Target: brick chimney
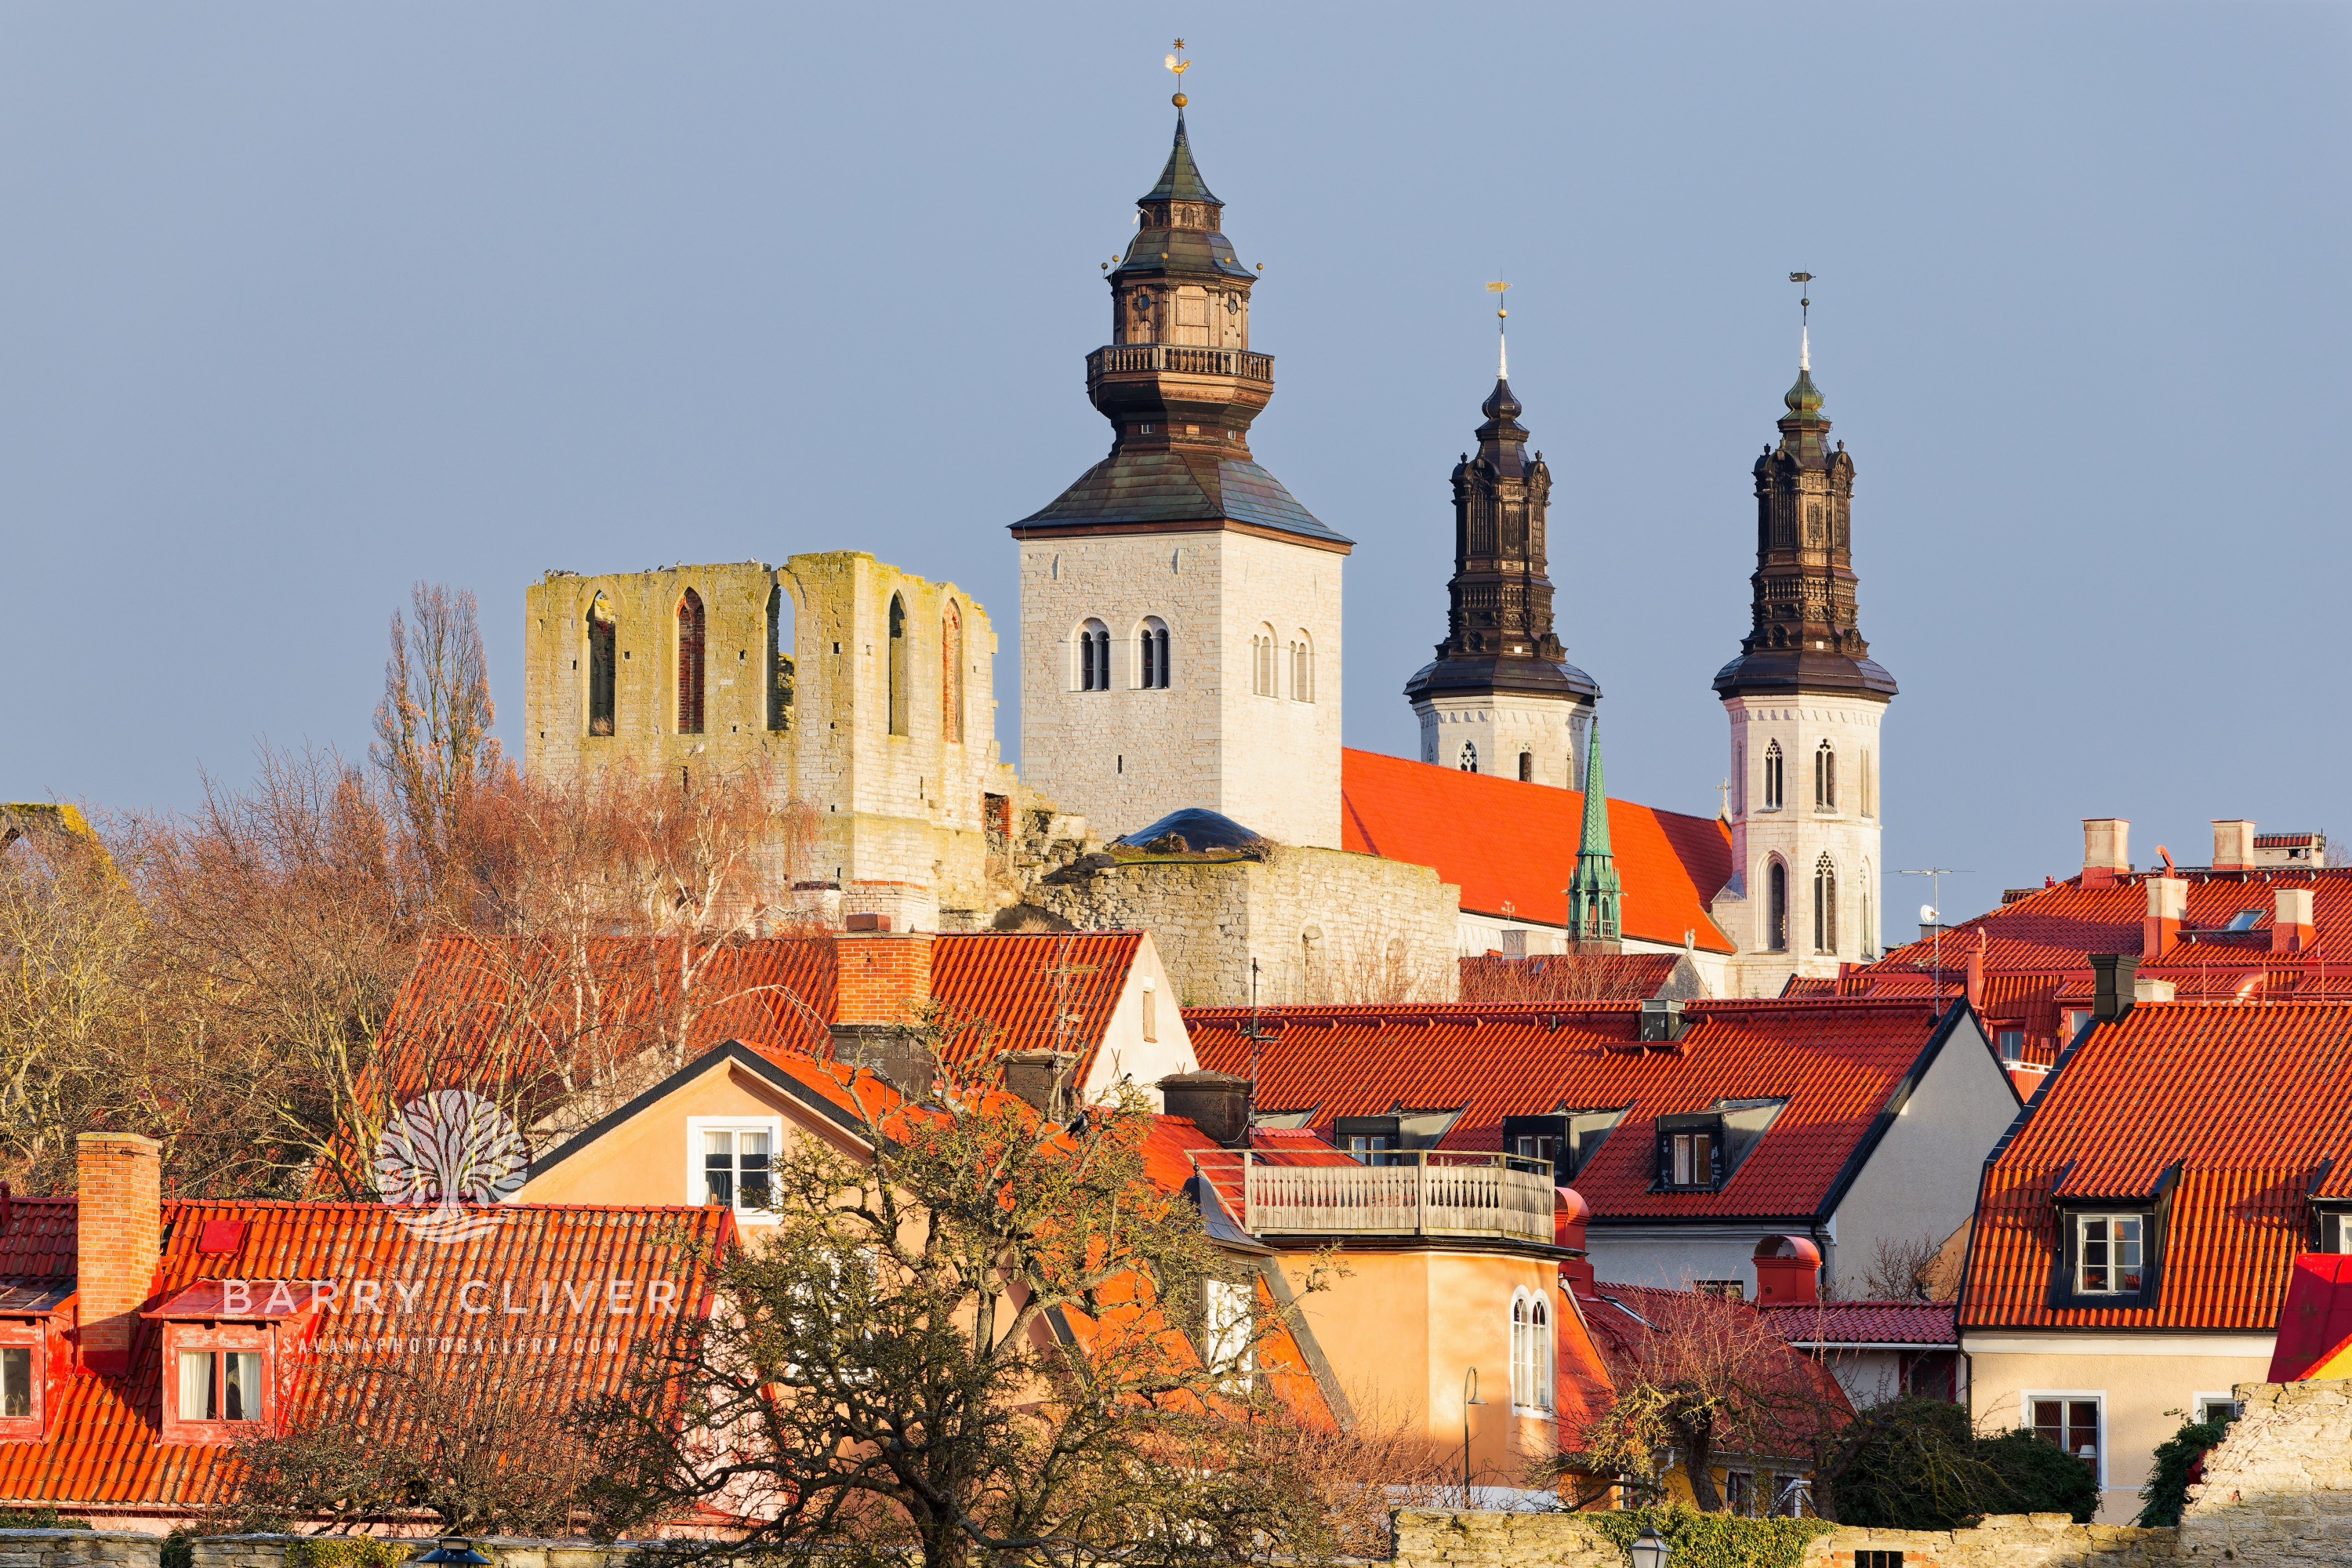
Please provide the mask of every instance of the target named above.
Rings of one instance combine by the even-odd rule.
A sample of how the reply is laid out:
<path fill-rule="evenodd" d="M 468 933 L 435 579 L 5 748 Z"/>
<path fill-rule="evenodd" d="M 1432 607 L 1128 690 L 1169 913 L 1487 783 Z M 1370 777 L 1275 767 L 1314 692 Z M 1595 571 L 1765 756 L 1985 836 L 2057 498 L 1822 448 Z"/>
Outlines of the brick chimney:
<path fill-rule="evenodd" d="M 2118 876 L 2131 870 L 2127 851 L 2128 820 L 2121 818 L 2083 819 L 2084 840 L 2082 885 L 2085 887 L 2113 886 Z"/>
<path fill-rule="evenodd" d="M 1077 1058 L 1073 1053 L 1044 1049 L 1004 1052 L 997 1058 L 1004 1089 L 1024 1100 L 1043 1116 L 1055 1117 L 1066 1114 L 1075 1108 L 1075 1086 L 1072 1080 Z"/>
<path fill-rule="evenodd" d="M 1818 1248 L 1807 1238 L 1791 1236 L 1767 1237 L 1758 1243 L 1751 1258 L 1758 1279 L 1758 1304 L 1817 1302 L 1820 1299 L 1819 1276 L 1821 1259 Z"/>
<path fill-rule="evenodd" d="M 2188 886 L 2186 879 L 2167 876 L 2150 878 L 2146 883 L 2147 907 L 2143 926 L 2142 963 L 2152 963 L 2165 956 L 2176 945 L 2185 913 Z"/>
<path fill-rule="evenodd" d="M 1971 1011 L 1981 1015 L 1984 991 L 1984 967 L 1987 954 L 1988 938 L 1986 930 L 1980 926 L 1978 931 L 1976 942 L 1970 952 L 1967 963 L 1965 985 L 1965 997 Z"/>
<path fill-rule="evenodd" d="M 849 930 L 835 935 L 836 998 L 832 1034 L 835 1055 L 839 1061 L 867 1068 L 907 1094 L 924 1099 L 933 1090 L 938 1064 L 922 1037 L 919 1016 L 931 995 L 933 934 L 927 932 L 892 932 L 887 916 L 867 913 L 848 916 Z"/>
<path fill-rule="evenodd" d="M 1190 1120 L 1221 1146 L 1231 1149 L 1246 1148 L 1253 1112 L 1254 1085 L 1248 1077 L 1202 1070 L 1165 1076 L 1155 1085 L 1162 1092 L 1165 1114 Z"/>
<path fill-rule="evenodd" d="M 2300 952 L 2312 947 L 2315 940 L 2314 919 L 2314 890 L 2311 887 L 2291 888 L 2281 887 L 2274 890 L 2274 912 L 2271 949 L 2275 953 Z"/>
<path fill-rule="evenodd" d="M 2254 850 L 2255 823 L 2242 819 L 2212 819 L 2213 847 L 2210 865 L 2214 870 L 2250 870 L 2255 864 Z"/>
<path fill-rule="evenodd" d="M 90 1370 L 110 1375 L 127 1375 L 139 1311 L 151 1296 L 161 1249 L 160 1142 L 131 1133 L 84 1132 L 78 1139 L 77 1267 L 82 1362 Z"/>

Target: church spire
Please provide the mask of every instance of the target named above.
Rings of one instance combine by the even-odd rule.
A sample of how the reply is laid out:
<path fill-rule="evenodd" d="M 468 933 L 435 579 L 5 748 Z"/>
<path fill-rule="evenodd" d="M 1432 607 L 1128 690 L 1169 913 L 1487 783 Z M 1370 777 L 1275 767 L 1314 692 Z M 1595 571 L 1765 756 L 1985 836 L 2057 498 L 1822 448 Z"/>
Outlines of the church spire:
<path fill-rule="evenodd" d="M 1897 690 L 1892 676 L 1868 657 L 1868 645 L 1858 630 L 1856 577 L 1852 566 L 1850 511 L 1854 467 L 1841 443 L 1830 444 L 1822 393 L 1811 376 L 1808 298 L 1796 380 L 1782 398 L 1785 411 L 1776 423 L 1781 438 L 1754 464 L 1753 478 L 1759 510 L 1750 631 L 1742 640 L 1740 656 L 1720 669 L 1713 684 L 1717 695 L 1843 691 L 1890 699 Z M 1790 281 L 1810 282 L 1811 274 L 1793 274 Z"/>
<path fill-rule="evenodd" d="M 1569 928 L 1570 938 L 1580 945 L 1615 944 L 1621 938 L 1622 888 L 1612 853 L 1597 717 L 1589 730 L 1580 847 L 1569 891 Z"/>

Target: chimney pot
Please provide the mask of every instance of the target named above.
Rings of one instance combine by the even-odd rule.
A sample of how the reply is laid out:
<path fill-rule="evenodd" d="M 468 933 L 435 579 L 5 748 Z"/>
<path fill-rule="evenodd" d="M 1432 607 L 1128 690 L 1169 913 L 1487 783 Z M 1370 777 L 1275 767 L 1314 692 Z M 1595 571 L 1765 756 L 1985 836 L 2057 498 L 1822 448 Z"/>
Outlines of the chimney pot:
<path fill-rule="evenodd" d="M 2095 987 L 2093 1019 L 2098 1022 L 2118 1022 L 2127 1016 L 2136 998 L 2135 982 L 2138 958 L 2132 954 L 2095 953 L 2089 955 Z"/>
<path fill-rule="evenodd" d="M 2084 838 L 2082 886 L 2099 887 L 2113 886 L 2118 876 L 2130 870 L 2127 848 L 2129 820 L 2122 818 L 2082 818 Z"/>
<path fill-rule="evenodd" d="M 867 911 L 851 913 L 845 916 L 844 923 L 845 931 L 852 932 L 887 932 L 892 929 L 890 916 L 882 913 Z"/>
<path fill-rule="evenodd" d="M 131 1372 L 131 1350 L 140 1310 L 151 1295 L 161 1248 L 160 1142 L 131 1133 L 83 1132 L 78 1138 L 77 1266 L 82 1361 L 89 1370 L 111 1376 Z"/>
<path fill-rule="evenodd" d="M 2216 870 L 2242 870 L 2252 868 L 2254 862 L 2255 823 L 2243 819 L 2212 819 L 2213 847 L 2210 867 Z"/>
<path fill-rule="evenodd" d="M 2172 981 L 2153 977 L 2135 977 L 2133 997 L 2135 1004 L 2172 1002 L 2175 998 L 2176 985 Z"/>
<path fill-rule="evenodd" d="M 2166 875 L 2147 879 L 2147 910 L 2144 917 L 2142 961 L 2152 963 L 2167 955 L 2176 944 L 2185 915 L 2189 882 L 2184 879 Z"/>
<path fill-rule="evenodd" d="M 2274 913 L 2272 932 L 2272 949 L 2273 952 L 2300 952 L 2312 947 L 2315 940 L 2314 919 L 2314 890 L 2311 887 L 2284 888 L 2274 889 Z"/>
<path fill-rule="evenodd" d="M 1046 1117 L 1055 1118 L 1072 1108 L 1072 1077 L 1078 1058 L 1071 1053 L 1043 1049 L 1006 1052 L 998 1058 L 1004 1089 Z"/>
<path fill-rule="evenodd" d="M 881 927 L 844 931 L 834 938 L 836 975 L 835 1023 L 853 1026 L 901 1026 L 910 1022 L 931 999 L 933 936 L 927 932 L 891 932 L 884 916 L 851 916 L 852 921 L 862 919 L 886 921 Z"/>
<path fill-rule="evenodd" d="M 1640 1005 L 1640 1039 L 1644 1042 L 1664 1042 L 1677 1040 L 1686 1026 L 1684 1002 L 1677 998 L 1644 998 Z"/>
<path fill-rule="evenodd" d="M 1253 1110 L 1254 1084 L 1247 1077 L 1203 1070 L 1172 1075 L 1158 1079 L 1166 1114 L 1190 1120 L 1223 1148 L 1246 1148 Z"/>

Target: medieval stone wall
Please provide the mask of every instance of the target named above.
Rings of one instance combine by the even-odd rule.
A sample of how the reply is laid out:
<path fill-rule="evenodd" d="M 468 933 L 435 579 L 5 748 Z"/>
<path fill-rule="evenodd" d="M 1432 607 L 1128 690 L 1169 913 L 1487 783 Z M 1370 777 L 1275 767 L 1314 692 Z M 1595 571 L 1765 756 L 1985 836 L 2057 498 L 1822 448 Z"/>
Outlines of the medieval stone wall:
<path fill-rule="evenodd" d="M 2327 1380 L 2290 1384 L 2241 1384 L 2234 1392 L 2244 1406 L 2223 1443 L 2205 1456 L 2202 1484 L 2191 1487 L 2180 1530 L 2180 1557 L 2185 1561 L 2233 1563 L 2233 1568 L 2283 1568 L 2288 1564 L 2352 1562 L 2352 1381 Z"/>
<path fill-rule="evenodd" d="M 1259 964 L 1259 1001 L 1264 1004 L 1453 1000 L 1459 992 L 1454 948 L 1459 891 L 1427 868 L 1351 852 L 1284 846 L 1265 860 L 1113 859 L 1091 856 L 1047 878 L 1030 891 L 1033 902 L 1076 927 L 1149 929 L 1168 969 L 1180 1006 L 1248 1005 L 1252 960 Z"/>
<path fill-rule="evenodd" d="M 161 1535 L 117 1530 L 0 1530 L 0 1568 L 158 1568 L 162 1541 Z"/>
<path fill-rule="evenodd" d="M 1807 1568 L 1853 1568 L 1857 1552 L 1899 1552 L 1904 1568 L 2152 1568 L 2173 1562 L 2175 1531 L 2076 1524 L 2063 1513 L 1995 1517 L 1975 1530 L 1914 1531 L 1840 1528 L 1811 1542 L 1802 1560 Z M 1410 1510 L 1395 1515 L 1395 1562 L 1399 1568 L 1624 1568 L 1626 1557 L 1583 1516 L 1571 1513 L 1444 1512 Z"/>

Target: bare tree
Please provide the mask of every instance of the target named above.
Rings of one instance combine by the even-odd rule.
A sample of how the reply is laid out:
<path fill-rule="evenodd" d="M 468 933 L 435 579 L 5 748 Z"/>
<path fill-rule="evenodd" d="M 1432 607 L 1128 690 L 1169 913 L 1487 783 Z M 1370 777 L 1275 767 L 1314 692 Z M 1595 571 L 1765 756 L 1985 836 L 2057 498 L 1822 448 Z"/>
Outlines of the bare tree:
<path fill-rule="evenodd" d="M 1875 1244 L 1871 1262 L 1854 1289 L 1838 1292 L 1849 1299 L 1916 1301 L 1934 1300 L 1930 1289 L 1942 1245 L 1930 1236 L 1914 1237 L 1880 1237 Z"/>
<path fill-rule="evenodd" d="M 456 871 L 452 862 L 474 792 L 499 780 L 505 770 L 499 745 L 489 734 L 496 717 L 473 593 L 420 581 L 411 590 L 412 622 L 396 610 L 393 616 L 383 697 L 374 715 L 376 740 L 370 753 L 392 788 L 429 878 L 446 899 L 457 889 L 440 885 Z"/>

